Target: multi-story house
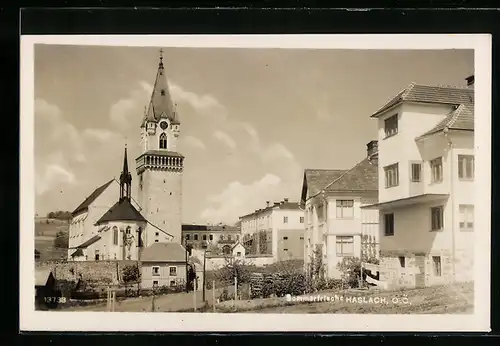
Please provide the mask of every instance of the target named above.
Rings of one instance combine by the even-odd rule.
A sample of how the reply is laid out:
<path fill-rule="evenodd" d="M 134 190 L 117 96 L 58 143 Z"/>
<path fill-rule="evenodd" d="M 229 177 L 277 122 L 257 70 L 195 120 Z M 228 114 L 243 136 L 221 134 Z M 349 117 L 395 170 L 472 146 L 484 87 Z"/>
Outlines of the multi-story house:
<path fill-rule="evenodd" d="M 230 253 L 232 248 L 240 239 L 241 232 L 239 227 L 228 225 L 208 225 L 184 224 L 182 227 L 182 234 L 186 244 L 190 245 L 196 250 L 200 249 L 204 250 L 209 248 L 209 246 L 215 247 L 220 250 L 221 253 Z"/>
<path fill-rule="evenodd" d="M 378 213 L 371 210 L 360 209 L 365 205 L 370 205 L 376 202 L 378 193 L 377 141 L 371 141 L 367 146 L 367 156 L 352 168 L 347 170 L 323 170 L 305 169 L 302 191 L 302 203 L 304 207 L 306 226 L 306 241 L 304 255 L 305 267 L 309 270 L 309 264 L 320 259 L 323 264 L 324 275 L 329 278 L 341 278 L 341 273 L 338 268 L 338 264 L 346 257 L 366 258 L 377 257 L 378 253 Z"/>
<path fill-rule="evenodd" d="M 381 278 L 390 284 L 412 287 L 419 287 L 450 282 L 471 280 L 473 272 L 474 216 L 474 104 L 473 76 L 467 78 L 468 87 L 431 86 L 412 83 L 371 116 L 378 121 L 379 163 L 379 202 L 369 207 L 379 210 L 380 218 L 381 248 Z"/>
<path fill-rule="evenodd" d="M 256 210 L 252 213 L 240 217 L 242 239 L 244 246 L 250 249 L 249 255 L 272 255 L 274 262 L 295 259 L 302 259 L 304 248 L 304 214 L 298 203 L 291 202 L 286 198 L 281 201 L 272 204 L 267 200 L 265 208 Z"/>

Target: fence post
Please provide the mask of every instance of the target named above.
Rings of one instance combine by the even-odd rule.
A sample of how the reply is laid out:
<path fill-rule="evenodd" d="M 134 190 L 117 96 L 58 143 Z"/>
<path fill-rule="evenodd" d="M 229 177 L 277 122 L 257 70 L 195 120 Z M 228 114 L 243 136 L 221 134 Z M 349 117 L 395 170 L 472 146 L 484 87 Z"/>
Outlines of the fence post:
<path fill-rule="evenodd" d="M 238 295 L 237 286 L 237 278 L 235 275 L 234 282 L 235 291 L 234 294 L 234 300 L 237 300 L 237 293 Z"/>
<path fill-rule="evenodd" d="M 114 313 L 115 309 L 116 293 L 116 292 L 117 291 L 113 291 L 112 294 L 112 310 Z"/>
<path fill-rule="evenodd" d="M 213 280 L 212 287 L 212 295 L 213 303 L 212 301 L 213 307 L 213 311 L 215 314 L 216 308 L 215 303 L 216 305 L 215 294 L 215 280 Z"/>
<path fill-rule="evenodd" d="M 197 292 L 196 287 L 193 291 L 193 299 L 194 309 L 195 313 L 197 311 L 196 300 L 196 294 Z"/>

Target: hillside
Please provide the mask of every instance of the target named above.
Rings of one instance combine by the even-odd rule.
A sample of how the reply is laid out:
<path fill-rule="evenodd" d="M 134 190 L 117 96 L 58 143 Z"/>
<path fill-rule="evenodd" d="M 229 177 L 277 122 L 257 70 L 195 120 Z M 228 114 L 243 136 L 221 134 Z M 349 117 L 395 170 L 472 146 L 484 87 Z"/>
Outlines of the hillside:
<path fill-rule="evenodd" d="M 49 260 L 56 260 L 67 257 L 67 250 L 65 249 L 54 248 L 53 244 L 56 234 L 61 231 L 67 233 L 69 230 L 69 223 L 65 221 L 55 219 L 39 218 L 35 218 L 35 249 L 40 252 L 40 260 L 44 261 Z"/>

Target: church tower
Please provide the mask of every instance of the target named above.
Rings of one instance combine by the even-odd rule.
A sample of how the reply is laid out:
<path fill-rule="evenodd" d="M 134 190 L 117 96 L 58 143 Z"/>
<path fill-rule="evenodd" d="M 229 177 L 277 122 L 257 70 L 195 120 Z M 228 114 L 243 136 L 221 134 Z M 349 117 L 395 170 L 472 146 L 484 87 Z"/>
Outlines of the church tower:
<path fill-rule="evenodd" d="M 154 243 L 171 241 L 181 243 L 182 201 L 182 186 L 183 164 L 184 157 L 177 150 L 177 143 L 180 132 L 180 123 L 176 108 L 172 101 L 163 63 L 163 52 L 161 49 L 158 69 L 150 101 L 146 109 L 141 125 L 141 153 L 136 160 L 136 168 L 139 182 L 138 201 L 142 208 L 142 214 L 148 221 L 144 238 L 145 246 L 149 246 Z"/>

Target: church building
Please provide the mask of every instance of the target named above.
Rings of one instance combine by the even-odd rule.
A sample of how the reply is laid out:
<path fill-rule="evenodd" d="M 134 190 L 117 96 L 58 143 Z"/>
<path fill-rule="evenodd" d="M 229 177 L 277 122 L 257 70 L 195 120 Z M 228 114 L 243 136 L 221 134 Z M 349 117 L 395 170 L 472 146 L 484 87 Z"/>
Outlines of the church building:
<path fill-rule="evenodd" d="M 156 243 L 172 242 L 182 246 L 182 181 L 184 157 L 177 150 L 177 143 L 180 132 L 180 121 L 175 105 L 172 101 L 161 54 L 152 94 L 140 125 L 140 153 L 136 160 L 136 171 L 138 179 L 138 201 L 134 200 L 131 195 L 132 177 L 128 167 L 127 148 L 125 148 L 123 167 L 119 181 L 112 179 L 95 190 L 73 211 L 69 231 L 68 260 L 140 260 L 144 249 Z"/>

